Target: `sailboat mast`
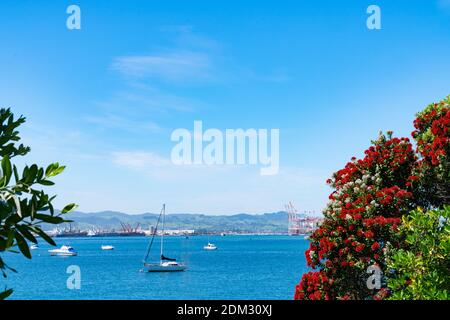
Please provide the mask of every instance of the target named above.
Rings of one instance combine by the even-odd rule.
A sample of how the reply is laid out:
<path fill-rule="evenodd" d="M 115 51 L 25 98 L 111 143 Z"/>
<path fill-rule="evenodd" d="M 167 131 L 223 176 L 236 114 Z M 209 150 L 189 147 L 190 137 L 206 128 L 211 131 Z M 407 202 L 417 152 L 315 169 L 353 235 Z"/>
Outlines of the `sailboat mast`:
<path fill-rule="evenodd" d="M 160 223 L 163 212 L 163 209 L 161 209 L 160 213 L 157 220 L 156 225 L 153 232 L 151 240 L 148 245 L 146 255 L 143 261 L 145 264 L 147 261 L 147 259 L 150 253 L 151 248 L 154 241 L 156 235 L 157 235 L 159 224 Z"/>
<path fill-rule="evenodd" d="M 165 204 L 163 204 L 163 209 L 162 226 L 161 243 L 161 249 L 160 258 L 160 260 L 162 264 L 163 248 L 163 244 L 165 228 Z"/>

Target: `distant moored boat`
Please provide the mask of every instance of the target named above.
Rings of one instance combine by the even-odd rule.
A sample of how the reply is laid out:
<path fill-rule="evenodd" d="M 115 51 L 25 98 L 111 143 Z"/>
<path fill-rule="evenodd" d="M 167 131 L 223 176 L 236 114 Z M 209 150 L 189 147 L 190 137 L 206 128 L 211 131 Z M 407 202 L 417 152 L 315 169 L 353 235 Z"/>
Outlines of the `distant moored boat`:
<path fill-rule="evenodd" d="M 67 246 L 63 245 L 62 247 L 58 249 L 52 249 L 47 251 L 53 256 L 76 256 L 77 254 L 77 253 L 71 246 Z"/>
<path fill-rule="evenodd" d="M 202 248 L 205 250 L 216 250 L 217 248 L 217 246 L 212 243 L 208 242 L 208 244 Z"/>

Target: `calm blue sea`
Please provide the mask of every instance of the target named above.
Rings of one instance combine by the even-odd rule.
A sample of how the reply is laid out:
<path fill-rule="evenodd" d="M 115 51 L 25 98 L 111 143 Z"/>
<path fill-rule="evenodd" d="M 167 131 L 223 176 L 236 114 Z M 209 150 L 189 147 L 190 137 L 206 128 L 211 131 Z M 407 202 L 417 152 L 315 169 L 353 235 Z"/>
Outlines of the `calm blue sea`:
<path fill-rule="evenodd" d="M 165 237 L 165 255 L 176 258 L 188 264 L 188 271 L 173 273 L 145 273 L 139 272 L 149 239 L 144 237 L 82 238 L 57 238 L 58 245 L 71 245 L 77 250 L 79 255 L 74 257 L 64 257 L 50 256 L 47 251 L 51 247 L 42 243 L 39 249 L 32 251 L 33 259 L 29 260 L 17 254 L 8 253 L 2 257 L 11 266 L 18 270 L 17 275 L 9 271 L 7 280 L 0 280 L 0 290 L 6 285 L 15 289 L 11 299 L 292 299 L 295 287 L 303 272 L 307 271 L 304 252 L 309 242 L 301 237 L 277 236 L 216 236 L 208 239 L 219 247 L 217 251 L 204 251 L 203 247 L 209 240 L 204 236 L 194 236 L 187 239 L 183 237 Z M 66 283 L 70 274 L 66 273 L 69 265 L 78 265 L 81 271 L 81 289 L 68 289 Z M 151 256 L 155 261 L 159 254 L 159 239 L 156 237 Z M 103 244 L 110 244 L 116 247 L 114 251 L 102 251 L 99 247 Z"/>

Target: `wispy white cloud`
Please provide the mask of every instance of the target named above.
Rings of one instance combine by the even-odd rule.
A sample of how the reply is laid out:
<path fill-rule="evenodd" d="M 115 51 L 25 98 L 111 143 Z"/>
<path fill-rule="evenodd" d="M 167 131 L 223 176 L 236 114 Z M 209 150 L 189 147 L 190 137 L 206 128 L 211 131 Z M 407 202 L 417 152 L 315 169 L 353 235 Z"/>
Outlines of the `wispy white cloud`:
<path fill-rule="evenodd" d="M 253 70 L 249 69 L 244 69 L 241 71 L 243 78 L 258 82 L 277 83 L 284 83 L 290 80 L 290 76 L 286 72 L 282 70 L 278 70 L 264 73 L 258 73 Z"/>
<path fill-rule="evenodd" d="M 202 179 L 214 173 L 227 171 L 231 170 L 231 166 L 203 165 L 176 165 L 168 158 L 162 156 L 154 152 L 140 151 L 120 151 L 111 153 L 111 156 L 113 163 L 121 167 L 132 170 L 156 180 L 184 181 L 192 181 L 196 179 Z"/>
<path fill-rule="evenodd" d="M 162 91 L 152 86 L 135 81 L 126 84 L 124 88 L 117 92 L 107 99 L 93 102 L 96 107 L 96 112 L 84 117 L 87 122 L 92 123 L 104 128 L 125 130 L 134 133 L 160 133 L 165 130 L 157 121 L 161 115 L 172 113 L 188 113 L 201 106 L 200 102 Z"/>
<path fill-rule="evenodd" d="M 147 127 L 150 122 L 153 126 L 157 126 L 154 120 L 158 115 L 173 112 L 192 112 L 197 106 L 202 105 L 197 101 L 182 97 L 162 91 L 154 87 L 143 83 L 135 82 L 129 82 L 126 87 L 115 93 L 110 98 L 94 102 L 102 113 L 101 119 L 106 120 L 99 124 L 108 125 L 108 120 L 111 121 L 110 126 L 116 126 L 127 127 L 128 124 L 138 125 L 138 127 L 142 127 L 142 121 L 145 119 L 143 126 Z"/>
<path fill-rule="evenodd" d="M 196 32 L 194 27 L 190 25 L 167 25 L 162 27 L 159 29 L 167 35 L 167 36 L 176 47 L 194 50 L 205 50 L 211 53 L 214 52 L 215 54 L 220 53 L 222 49 L 222 45 L 217 41 L 208 37 L 202 35 Z"/>
<path fill-rule="evenodd" d="M 113 152 L 112 155 L 113 162 L 121 166 L 132 169 L 139 170 L 150 170 L 154 168 L 158 168 L 170 166 L 171 164 L 170 160 L 160 156 L 156 153 L 139 151 L 125 151 L 121 152 Z"/>
<path fill-rule="evenodd" d="M 105 128 L 112 128 L 121 129 L 132 132 L 149 132 L 156 133 L 162 130 L 159 125 L 153 122 L 149 121 L 141 121 L 133 120 L 122 117 L 112 114 L 106 114 L 104 115 L 95 116 L 89 115 L 85 119 L 89 122 Z"/>
<path fill-rule="evenodd" d="M 128 105 L 135 105 L 139 107 L 141 112 L 149 111 L 166 112 L 170 111 L 183 112 L 190 112 L 195 109 L 194 105 L 198 103 L 189 99 L 172 94 L 167 93 L 149 86 L 133 84 L 130 90 L 121 92 L 117 96 L 117 98 L 123 101 L 129 102 Z"/>
<path fill-rule="evenodd" d="M 127 130 L 132 132 L 143 131 L 151 131 L 155 132 L 161 129 L 157 119 L 162 114 L 184 112 L 192 112 L 202 105 L 200 102 L 175 93 L 177 91 L 167 89 L 167 85 L 190 85 L 214 81 L 216 73 L 214 59 L 218 56 L 217 45 L 214 41 L 195 34 L 190 26 L 174 26 L 163 28 L 163 32 L 171 33 L 173 38 L 173 47 L 157 52 L 144 53 L 135 55 L 127 55 L 115 57 L 111 63 L 110 68 L 114 73 L 124 76 L 121 80 L 121 86 L 107 98 L 94 102 L 99 109 L 97 115 L 91 115 L 85 118 L 89 122 L 108 128 Z"/>
<path fill-rule="evenodd" d="M 59 128 L 49 127 L 43 124 L 37 125 L 31 123 L 26 127 L 23 128 L 22 135 L 22 139 L 21 143 L 31 146 L 33 153 L 37 152 L 46 153 L 54 153 L 58 154 L 63 149 L 65 153 L 70 150 L 74 150 L 84 145 L 84 144 L 90 137 L 85 133 L 77 129 L 69 129 L 63 130 Z"/>
<path fill-rule="evenodd" d="M 130 132 L 136 134 L 161 133 L 165 130 L 161 122 L 161 118 L 167 119 L 167 115 L 171 113 L 188 112 L 193 112 L 200 103 L 177 93 L 163 85 L 161 81 L 169 84 L 188 84 L 196 81 L 212 79 L 213 64 L 210 52 L 213 46 L 213 42 L 200 36 L 195 35 L 189 26 L 175 26 L 161 31 L 175 34 L 172 48 L 156 52 L 144 53 L 133 55 L 124 55 L 113 58 L 109 66 L 115 76 L 120 75 L 125 77 L 118 77 L 118 86 L 106 96 L 92 101 L 93 109 L 82 118 L 86 122 L 108 130 L 113 134 L 117 130 Z"/>
<path fill-rule="evenodd" d="M 125 130 L 132 132 L 157 132 L 165 126 L 160 123 L 162 114 L 175 114 L 181 112 L 193 112 L 206 108 L 202 102 L 185 96 L 183 89 L 179 90 L 180 86 L 215 85 L 222 83 L 265 82 L 278 83 L 287 81 L 288 77 L 282 69 L 277 69 L 273 72 L 255 72 L 234 62 L 230 54 L 224 54 L 222 47 L 218 42 L 194 32 L 192 26 L 170 26 L 162 28 L 162 32 L 169 34 L 168 38 L 172 45 L 156 52 L 142 53 L 131 55 L 124 55 L 113 58 L 110 67 L 114 74 L 119 74 L 123 76 L 119 80 L 121 84 L 108 98 L 95 102 L 98 109 L 97 114 L 89 115 L 86 119 L 89 123 L 94 123 L 105 128 Z"/>
<path fill-rule="evenodd" d="M 111 65 L 111 69 L 130 78 L 141 80 L 163 81 L 177 84 L 218 83 L 228 82 L 237 83 L 244 81 L 271 82 L 276 83 L 285 82 L 290 79 L 286 71 L 274 66 L 270 66 L 265 70 L 257 72 L 234 60 L 232 53 L 224 51 L 222 46 L 219 42 L 196 33 L 193 26 L 166 26 L 160 29 L 172 38 L 173 46 L 165 51 L 115 57 Z"/>
<path fill-rule="evenodd" d="M 114 59 L 111 68 L 125 75 L 141 78 L 148 78 L 159 79 L 178 82 L 183 81 L 190 81 L 212 79 L 211 67 L 212 68 L 211 60 L 208 54 L 203 52 L 181 51 L 171 51 L 173 52 L 155 54 L 143 55 L 122 56 Z"/>

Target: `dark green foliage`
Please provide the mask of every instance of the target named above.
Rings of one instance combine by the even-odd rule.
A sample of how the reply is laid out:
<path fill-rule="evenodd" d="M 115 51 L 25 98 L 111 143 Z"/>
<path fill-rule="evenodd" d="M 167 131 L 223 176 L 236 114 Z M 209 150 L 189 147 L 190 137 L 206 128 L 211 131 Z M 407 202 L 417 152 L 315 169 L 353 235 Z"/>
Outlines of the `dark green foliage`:
<path fill-rule="evenodd" d="M 446 300 L 450 299 L 450 206 L 446 206 L 441 210 L 432 210 L 425 212 L 420 209 L 412 211 L 409 215 L 403 217 L 403 223 L 400 229 L 401 234 L 404 238 L 405 244 L 404 248 L 390 250 L 388 267 L 394 272 L 388 279 L 388 285 L 392 292 L 391 299 L 413 300 L 435 300 L 437 299 Z"/>
<path fill-rule="evenodd" d="M 31 254 L 28 243 L 38 243 L 38 237 L 40 237 L 51 245 L 55 245 L 54 241 L 38 226 L 42 223 L 58 224 L 69 221 L 64 219 L 62 215 L 75 208 L 75 204 L 70 204 L 63 209 L 60 214 L 56 215 L 52 203 L 56 196 L 49 196 L 41 187 L 55 184 L 49 179 L 63 172 L 65 167 L 55 163 L 51 164 L 45 169 L 35 164 L 24 167 L 20 175 L 19 170 L 11 161 L 14 157 L 25 156 L 31 149 L 17 142 L 21 140 L 17 128 L 26 121 L 22 116 L 15 120 L 10 109 L 0 109 L 0 150 L 1 162 L 0 185 L 0 254 L 6 252 L 19 252 L 31 260 Z M 0 270 L 3 277 L 7 276 L 7 271 L 17 272 L 13 268 L 9 267 L 0 256 Z M 0 300 L 6 298 L 12 294 L 12 288 L 0 292 Z"/>

